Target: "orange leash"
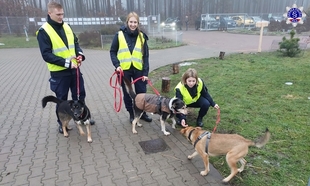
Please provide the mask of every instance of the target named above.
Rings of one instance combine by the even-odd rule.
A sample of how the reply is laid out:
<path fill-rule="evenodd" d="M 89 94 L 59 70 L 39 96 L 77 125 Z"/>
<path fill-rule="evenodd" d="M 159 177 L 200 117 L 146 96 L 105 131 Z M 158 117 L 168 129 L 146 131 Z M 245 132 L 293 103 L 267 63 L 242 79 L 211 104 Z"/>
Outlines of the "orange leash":
<path fill-rule="evenodd" d="M 123 71 L 115 71 L 110 78 L 110 85 L 114 90 L 114 110 L 117 112 L 119 112 L 121 108 L 122 104 L 122 92 L 120 87 L 121 87 L 122 80 L 123 76 L 124 76 Z M 112 82 L 113 78 L 116 74 L 114 85 L 112 85 Z M 119 95 L 119 102 L 117 102 L 117 95 Z M 118 85 L 120 86 L 117 86 Z"/>
<path fill-rule="evenodd" d="M 220 109 L 217 109 L 217 117 L 216 124 L 214 128 L 212 133 L 214 133 L 216 130 L 218 123 L 219 125 L 220 119 Z"/>
<path fill-rule="evenodd" d="M 149 85 L 153 90 L 156 95 L 160 96 L 160 94 L 158 90 L 153 86 L 151 81 L 148 79 L 147 82 Z M 131 84 L 133 84 L 137 82 L 139 80 L 143 78 L 143 76 L 140 77 L 131 82 Z"/>

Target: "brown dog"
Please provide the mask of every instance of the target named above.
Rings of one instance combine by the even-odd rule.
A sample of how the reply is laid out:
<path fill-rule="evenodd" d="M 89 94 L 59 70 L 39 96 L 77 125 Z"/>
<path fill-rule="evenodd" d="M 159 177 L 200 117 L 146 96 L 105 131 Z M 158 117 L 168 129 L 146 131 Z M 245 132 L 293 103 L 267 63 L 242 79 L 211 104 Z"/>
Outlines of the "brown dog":
<path fill-rule="evenodd" d="M 210 170 L 209 167 L 209 156 L 213 156 L 226 155 L 226 160 L 231 170 L 231 174 L 221 181 L 225 182 L 225 183 L 231 180 L 238 172 L 243 172 L 246 162 L 247 161 L 243 158 L 247 155 L 249 146 L 255 146 L 259 148 L 264 146 L 268 142 L 270 138 L 270 133 L 267 127 L 265 134 L 256 142 L 254 142 L 236 134 L 225 134 L 211 133 L 207 131 L 203 130 L 199 127 L 185 127 L 180 132 L 195 146 L 195 152 L 191 155 L 188 156 L 188 159 L 193 159 L 198 153 L 202 158 L 205 166 L 205 170 L 199 173 L 203 176 L 207 175 Z M 238 170 L 237 165 L 238 160 L 241 164 L 241 166 Z"/>

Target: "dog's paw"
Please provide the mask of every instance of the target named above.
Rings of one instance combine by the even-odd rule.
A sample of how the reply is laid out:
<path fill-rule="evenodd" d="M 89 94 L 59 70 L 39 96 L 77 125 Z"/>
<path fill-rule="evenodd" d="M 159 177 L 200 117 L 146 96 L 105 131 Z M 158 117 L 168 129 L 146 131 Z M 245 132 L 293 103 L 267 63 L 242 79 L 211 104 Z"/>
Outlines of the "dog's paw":
<path fill-rule="evenodd" d="M 132 130 L 133 135 L 134 134 L 137 134 L 137 131 L 136 130 Z"/>
<path fill-rule="evenodd" d="M 188 155 L 187 159 L 188 158 L 190 161 L 193 157 L 190 155 Z"/>
<path fill-rule="evenodd" d="M 226 185 L 227 185 L 229 180 L 228 181 L 226 177 L 225 179 L 222 180 L 222 183 Z"/>
<path fill-rule="evenodd" d="M 137 123 L 138 128 L 139 127 L 142 127 L 142 124 L 141 123 Z"/>
<path fill-rule="evenodd" d="M 200 174 L 202 176 L 204 176 L 208 174 L 208 171 L 201 171 Z"/>
<path fill-rule="evenodd" d="M 92 143 L 92 139 L 90 138 L 88 138 L 87 142 L 90 143 Z"/>
<path fill-rule="evenodd" d="M 240 173 L 244 170 L 240 168 L 238 170 L 239 174 Z"/>
<path fill-rule="evenodd" d="M 68 137 L 69 136 L 67 132 L 64 132 L 64 137 Z"/>
<path fill-rule="evenodd" d="M 167 135 L 165 136 L 170 135 L 170 132 L 164 131 L 163 130 L 164 135 Z"/>

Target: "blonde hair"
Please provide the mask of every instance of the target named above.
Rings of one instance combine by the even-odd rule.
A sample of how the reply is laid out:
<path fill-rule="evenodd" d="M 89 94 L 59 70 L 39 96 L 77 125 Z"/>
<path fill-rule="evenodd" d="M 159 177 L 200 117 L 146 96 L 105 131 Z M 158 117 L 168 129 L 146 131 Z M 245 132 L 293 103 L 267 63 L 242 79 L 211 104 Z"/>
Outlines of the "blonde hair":
<path fill-rule="evenodd" d="M 50 1 L 47 6 L 48 7 L 48 11 L 50 12 L 54 10 L 52 9 L 63 9 L 62 5 L 59 3 L 54 1 Z"/>
<path fill-rule="evenodd" d="M 139 22 L 140 23 L 138 14 L 135 12 L 130 12 L 127 16 L 126 21 L 127 26 L 128 24 L 128 22 L 131 17 L 133 17 L 137 19 L 138 23 L 139 26 Z"/>
<path fill-rule="evenodd" d="M 144 47 L 143 47 L 144 45 L 141 34 L 140 34 L 141 32 L 139 27 L 139 23 L 140 23 L 138 14 L 135 12 L 130 12 L 127 16 L 126 20 L 126 24 L 128 27 L 128 22 L 131 17 L 133 17 L 137 19 L 138 24 L 137 28 L 138 32 L 138 36 L 140 40 L 141 44 L 141 52 L 143 57 L 144 53 Z M 142 62 L 143 64 L 143 60 L 142 58 Z"/>
<path fill-rule="evenodd" d="M 182 84 L 186 85 L 184 84 L 186 84 L 186 80 L 191 77 L 196 79 L 197 84 L 198 82 L 198 74 L 196 70 L 192 68 L 189 68 L 182 76 L 181 80 Z"/>

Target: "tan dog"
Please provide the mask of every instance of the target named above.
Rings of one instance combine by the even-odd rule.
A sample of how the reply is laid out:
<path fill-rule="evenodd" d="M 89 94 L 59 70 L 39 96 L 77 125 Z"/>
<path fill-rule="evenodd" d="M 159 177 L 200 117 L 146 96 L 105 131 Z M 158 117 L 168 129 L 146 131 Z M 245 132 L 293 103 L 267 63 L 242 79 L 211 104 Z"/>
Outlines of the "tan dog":
<path fill-rule="evenodd" d="M 205 166 L 205 170 L 199 173 L 203 176 L 207 175 L 210 170 L 209 165 L 209 156 L 213 156 L 226 155 L 226 160 L 231 170 L 231 174 L 221 181 L 225 182 L 225 183 L 231 180 L 238 172 L 243 172 L 246 162 L 247 161 L 243 158 L 247 155 L 249 146 L 255 146 L 259 148 L 264 146 L 268 142 L 270 138 L 270 133 L 267 127 L 265 134 L 256 142 L 254 142 L 236 134 L 225 134 L 211 133 L 207 131 L 203 130 L 199 127 L 185 127 L 180 132 L 195 146 L 195 152 L 191 155 L 188 156 L 188 159 L 193 159 L 198 153 L 203 160 Z M 241 166 L 238 170 L 237 165 L 238 160 L 241 164 Z"/>

